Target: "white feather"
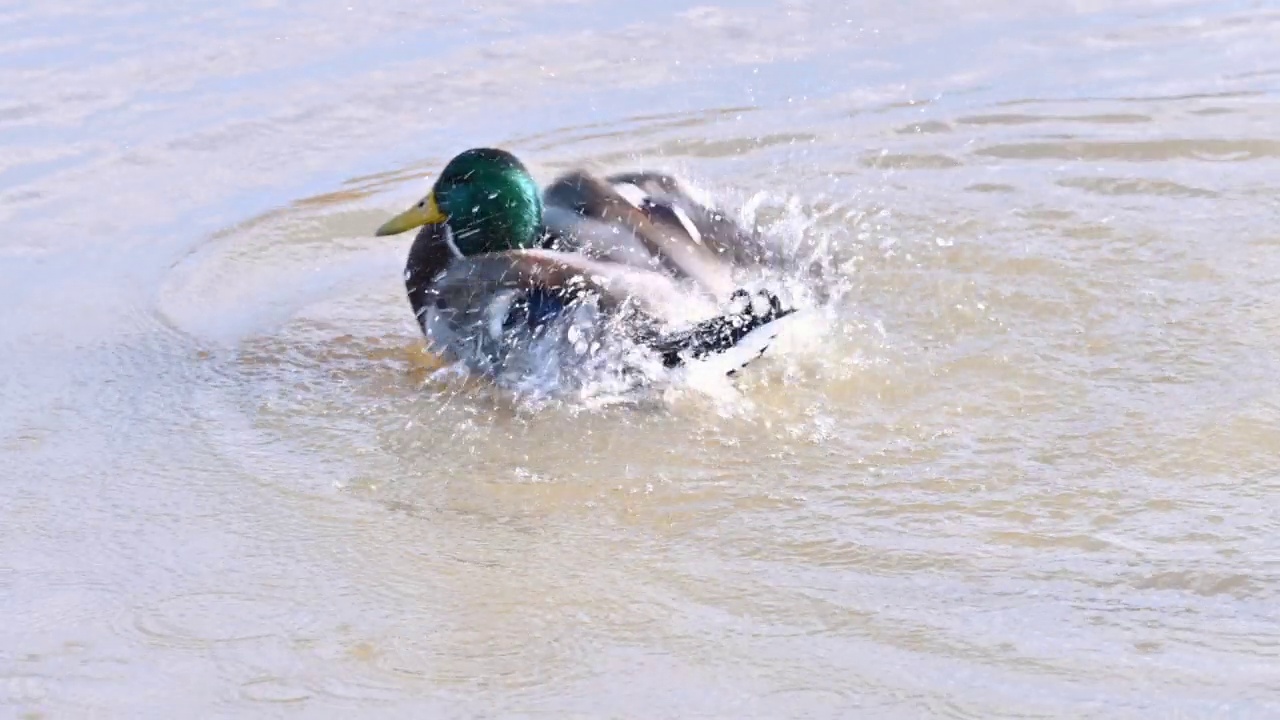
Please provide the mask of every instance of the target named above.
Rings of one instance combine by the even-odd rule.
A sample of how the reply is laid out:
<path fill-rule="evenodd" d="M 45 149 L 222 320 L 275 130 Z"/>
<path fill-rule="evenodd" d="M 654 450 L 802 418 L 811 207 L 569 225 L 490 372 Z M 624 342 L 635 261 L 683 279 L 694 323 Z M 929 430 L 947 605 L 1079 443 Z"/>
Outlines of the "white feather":
<path fill-rule="evenodd" d="M 693 222 L 683 208 L 673 204 L 671 208 L 682 225 L 693 241 L 699 244 L 703 244 L 702 236 Z"/>
<path fill-rule="evenodd" d="M 631 183 L 617 183 L 613 185 L 614 190 L 631 204 L 638 209 L 642 209 L 645 202 L 648 199 L 649 195 L 636 185 Z"/>
<path fill-rule="evenodd" d="M 513 303 L 517 295 L 517 291 L 507 290 L 498 293 L 485 310 L 486 327 L 492 339 L 502 341 L 504 334 L 504 325 Z"/>

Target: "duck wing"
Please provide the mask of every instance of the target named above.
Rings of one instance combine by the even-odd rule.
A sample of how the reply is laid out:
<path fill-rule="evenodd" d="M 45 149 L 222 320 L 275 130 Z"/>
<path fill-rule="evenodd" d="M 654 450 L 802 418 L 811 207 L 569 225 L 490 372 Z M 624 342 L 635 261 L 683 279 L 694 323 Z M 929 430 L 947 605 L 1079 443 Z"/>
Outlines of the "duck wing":
<path fill-rule="evenodd" d="M 455 304 L 461 299 L 466 306 L 501 291 L 538 292 L 564 297 L 568 301 L 590 295 L 599 300 L 601 307 L 612 312 L 628 304 L 660 317 L 678 321 L 679 316 L 687 314 L 689 303 L 681 285 L 672 277 L 627 264 L 595 259 L 582 254 L 544 249 L 524 249 L 471 256 L 453 261 L 434 283 L 438 293 L 451 295 L 444 300 Z"/>
<path fill-rule="evenodd" d="M 436 350 L 483 367 L 502 364 L 511 351 L 537 341 L 559 344 L 562 348 L 607 341 L 608 335 L 619 335 L 656 351 L 667 367 L 677 367 L 687 361 L 731 350 L 755 331 L 791 313 L 772 295 L 764 292 L 754 299 L 741 290 L 732 294 L 735 300 L 746 299 L 723 311 L 710 303 L 691 302 L 670 275 L 626 265 L 595 260 L 579 254 L 537 249 L 485 254 L 456 260 L 431 283 L 421 318 L 423 329 Z M 556 321 L 582 309 L 590 303 L 588 326 Z M 750 360 L 764 350 L 751 353 Z"/>
<path fill-rule="evenodd" d="M 610 175 L 605 179 L 619 193 L 629 198 L 646 212 L 652 221 L 680 229 L 725 261 L 738 266 L 762 265 L 766 262 L 770 254 L 766 239 L 757 229 L 745 227 L 707 197 L 673 175 L 651 171 L 636 171 Z"/>
<path fill-rule="evenodd" d="M 702 233 L 695 223 L 682 221 L 679 214 L 685 211 L 673 205 L 646 201 L 646 196 L 639 186 L 628 182 L 614 183 L 583 171 L 574 171 L 556 179 L 544 191 L 544 223 L 553 239 L 553 247 L 640 268 L 662 272 L 682 280 L 691 281 L 703 292 L 721 301 L 727 299 L 735 288 L 731 264 L 703 241 Z"/>
<path fill-rule="evenodd" d="M 500 361 L 509 351 L 552 334 L 564 335 L 567 342 L 570 322 L 553 322 L 570 314 L 590 319 L 586 326 L 578 325 L 575 337 L 589 339 L 593 333 L 620 332 L 643 335 L 657 333 L 659 328 L 669 324 L 686 324 L 715 311 L 707 300 L 690 299 L 674 277 L 625 264 L 600 261 L 580 254 L 541 249 L 529 249 L 484 254 L 454 259 L 428 282 L 419 284 L 416 306 L 420 324 L 432 350 L 458 360 L 477 360 L 482 364 Z"/>

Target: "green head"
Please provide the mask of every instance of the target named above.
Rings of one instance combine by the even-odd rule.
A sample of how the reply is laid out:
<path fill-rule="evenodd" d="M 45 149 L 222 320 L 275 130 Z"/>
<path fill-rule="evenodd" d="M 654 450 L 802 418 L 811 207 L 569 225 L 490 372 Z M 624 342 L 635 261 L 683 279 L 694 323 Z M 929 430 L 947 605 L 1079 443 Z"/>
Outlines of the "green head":
<path fill-rule="evenodd" d="M 523 164 L 508 152 L 496 149 L 479 148 L 465 151 L 451 160 L 437 178 L 430 193 L 411 208 L 393 218 L 377 230 L 378 236 L 398 234 L 426 224 L 447 224 L 458 249 L 464 256 L 533 247 L 538 243 L 542 220 L 542 201 L 538 186 Z"/>

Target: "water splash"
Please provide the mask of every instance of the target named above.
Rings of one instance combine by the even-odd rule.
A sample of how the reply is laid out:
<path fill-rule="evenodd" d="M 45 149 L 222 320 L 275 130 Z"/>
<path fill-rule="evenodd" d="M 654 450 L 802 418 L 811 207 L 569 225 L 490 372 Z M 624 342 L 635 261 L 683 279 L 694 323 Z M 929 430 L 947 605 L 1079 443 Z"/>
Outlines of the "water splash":
<path fill-rule="evenodd" d="M 689 190 L 719 200 L 720 207 L 731 208 L 742 226 L 759 230 L 759 244 L 738 248 L 734 259 L 742 288 L 769 290 L 798 312 L 785 319 L 783 330 L 763 357 L 751 363 L 737 376 L 729 377 L 716 361 L 695 363 L 672 370 L 664 367 L 653 352 L 630 341 L 612 322 L 606 321 L 589 305 L 528 344 L 491 378 L 518 411 L 539 412 L 554 404 L 569 410 L 593 411 L 619 405 L 668 407 L 683 402 L 710 403 L 720 415 L 751 413 L 750 376 L 765 373 L 784 378 L 812 377 L 848 331 L 841 318 L 847 313 L 846 297 L 853 286 L 847 220 L 840 203 L 807 204 L 797 196 L 758 191 L 746 196 L 727 187 L 716 193 L 694 185 Z M 427 384 L 452 393 L 470 386 L 471 373 L 459 365 L 451 365 L 430 376 Z"/>

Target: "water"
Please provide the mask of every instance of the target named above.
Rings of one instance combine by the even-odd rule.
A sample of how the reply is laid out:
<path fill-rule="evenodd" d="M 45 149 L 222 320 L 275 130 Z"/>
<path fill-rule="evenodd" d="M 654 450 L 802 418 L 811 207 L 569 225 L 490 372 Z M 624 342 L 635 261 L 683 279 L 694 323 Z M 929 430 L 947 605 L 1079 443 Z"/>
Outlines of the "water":
<path fill-rule="evenodd" d="M 156 7 L 68 1 L 0 6 L 0 479 L 0 716 L 35 717 L 1280 717 L 1280 518 L 1276 515 L 1280 348 L 1280 8 L 1265 2 L 886 3 L 754 2 L 717 6 L 674 0 L 627 6 L 598 2 L 377 3 L 253 1 Z M 513 149 L 544 179 L 578 164 L 601 171 L 649 165 L 681 171 L 826 264 L 829 301 L 805 334 L 733 385 L 680 387 L 640 403 L 524 402 L 476 382 L 434 378 L 399 284 L 408 238 L 370 237 L 454 152 L 480 143 Z"/>

